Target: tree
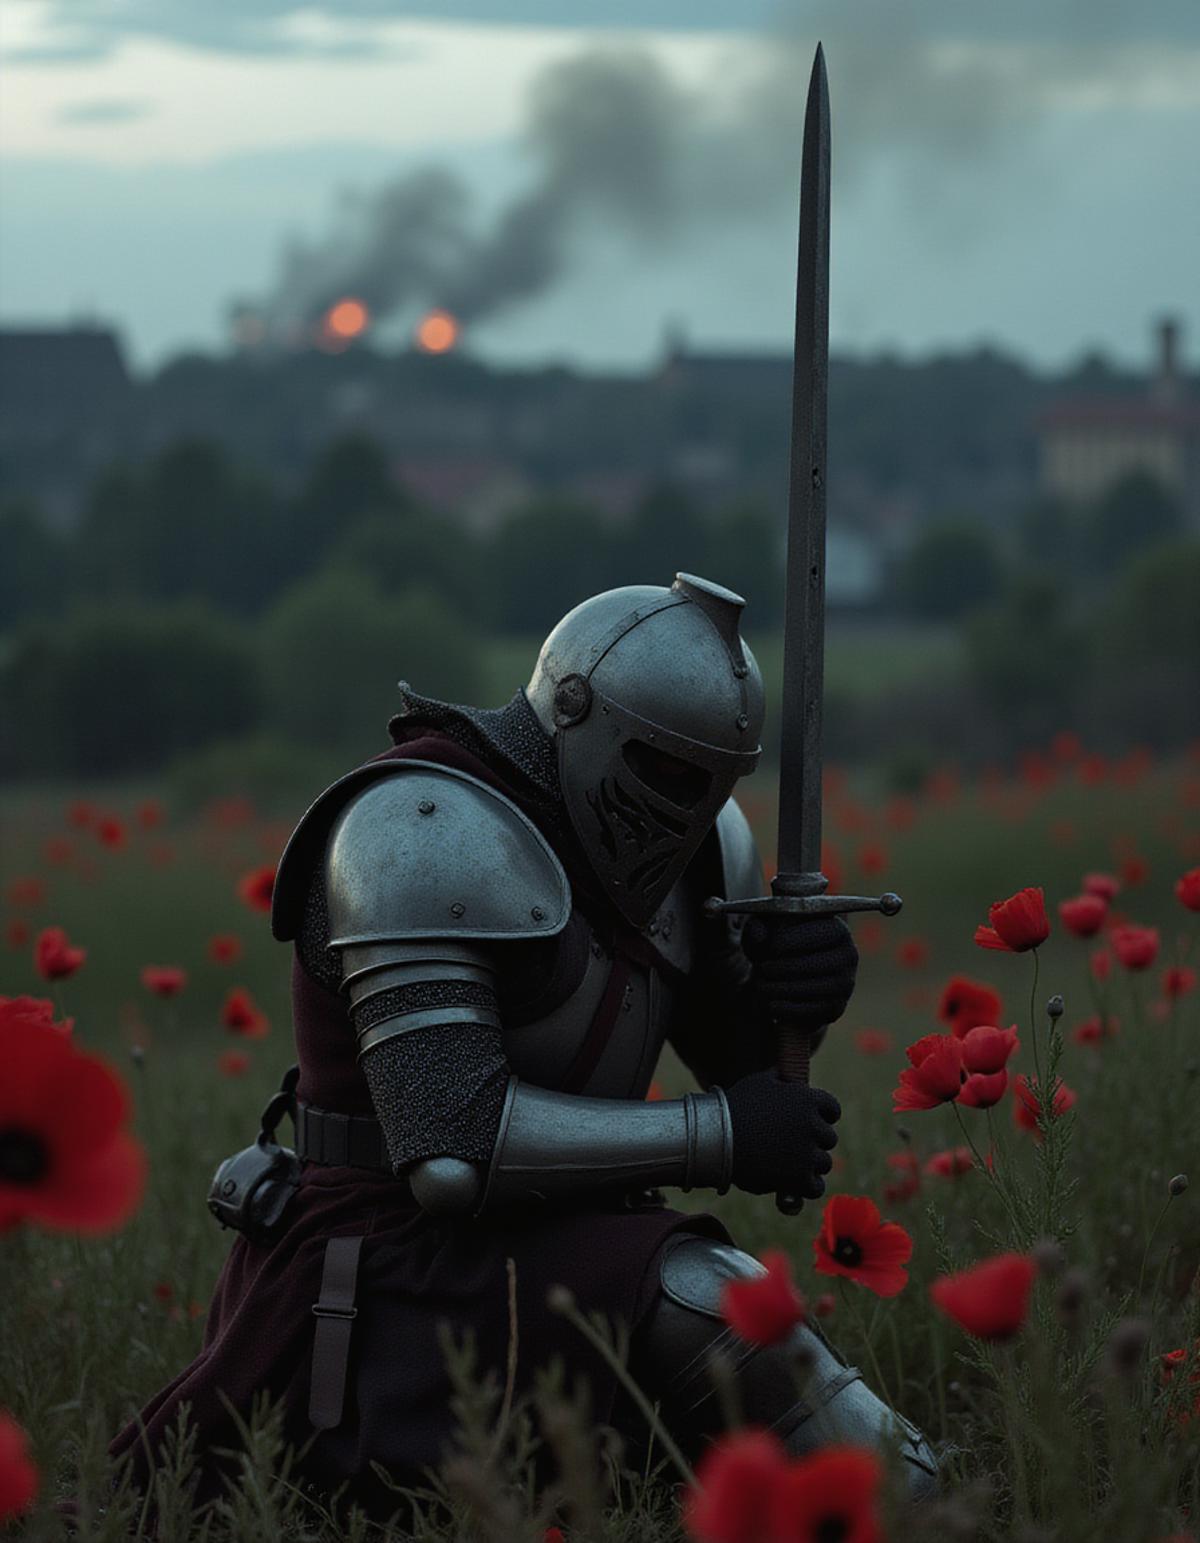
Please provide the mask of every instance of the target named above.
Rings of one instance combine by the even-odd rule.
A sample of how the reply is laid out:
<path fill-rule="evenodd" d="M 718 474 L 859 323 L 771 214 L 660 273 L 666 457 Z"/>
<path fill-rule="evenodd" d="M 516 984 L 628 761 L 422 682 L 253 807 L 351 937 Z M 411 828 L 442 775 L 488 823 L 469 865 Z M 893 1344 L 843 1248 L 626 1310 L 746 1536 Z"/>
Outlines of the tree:
<path fill-rule="evenodd" d="M 1095 573 L 1108 574 L 1115 572 L 1134 555 L 1180 534 L 1182 527 L 1182 514 L 1178 504 L 1160 480 L 1148 471 L 1138 470 L 1125 475 L 1098 501 L 1085 522 L 1085 549 L 1089 566 Z"/>
<path fill-rule="evenodd" d="M 1002 569 L 995 543 L 986 530 L 963 521 L 949 521 L 928 527 L 914 543 L 901 564 L 899 579 L 902 600 L 913 614 L 929 620 L 956 620 L 994 599 L 1000 588 Z"/>
<path fill-rule="evenodd" d="M 270 724 L 287 737 L 326 748 L 338 746 L 363 754 L 380 745 L 387 720 L 398 708 L 397 681 L 407 678 L 421 694 L 471 701 L 479 692 L 478 650 L 463 624 L 441 600 L 426 591 L 410 589 L 398 597 L 388 597 L 364 574 L 341 568 L 312 578 L 283 597 L 265 618 L 261 633 L 262 674 Z"/>
<path fill-rule="evenodd" d="M 171 757 L 220 737 L 243 733 L 258 721 L 259 700 L 253 655 L 246 635 L 232 622 L 195 606 L 133 608 L 128 606 L 88 608 L 63 622 L 36 624 L 18 634 L 0 672 L 0 718 L 20 727 L 20 735 L 5 736 L 6 772 L 102 776 L 154 770 Z"/>
<path fill-rule="evenodd" d="M 331 442 L 314 463 L 293 508 L 290 523 L 290 540 L 303 565 L 300 571 L 312 571 L 340 536 L 369 516 L 385 513 L 399 515 L 409 507 L 393 480 L 385 454 L 375 442 L 362 436 L 347 436 Z"/>
<path fill-rule="evenodd" d="M 5 630 L 27 615 L 44 613 L 60 601 L 67 584 L 69 552 L 65 542 L 48 528 L 39 510 L 31 504 L 13 503 L 0 510 L 0 630 Z"/>
<path fill-rule="evenodd" d="M 570 608 L 612 583 L 662 582 L 635 571 L 616 577 L 615 538 L 597 514 L 587 507 L 562 499 L 545 497 L 512 514 L 495 532 L 485 553 L 490 597 L 488 613 L 494 625 L 509 633 L 543 634 Z"/>

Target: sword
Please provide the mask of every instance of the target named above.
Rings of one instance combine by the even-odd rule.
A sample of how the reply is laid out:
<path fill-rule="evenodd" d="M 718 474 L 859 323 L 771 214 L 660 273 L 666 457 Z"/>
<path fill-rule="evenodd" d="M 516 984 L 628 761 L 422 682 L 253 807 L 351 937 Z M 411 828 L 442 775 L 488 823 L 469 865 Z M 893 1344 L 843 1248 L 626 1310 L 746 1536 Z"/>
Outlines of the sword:
<path fill-rule="evenodd" d="M 741 913 L 762 916 L 842 914 L 867 911 L 896 915 L 903 902 L 893 892 L 873 897 L 827 895 L 828 881 L 821 871 L 822 767 L 821 749 L 824 645 L 830 168 L 830 125 L 828 85 L 822 46 L 818 44 L 810 77 L 803 139 L 791 429 L 777 863 L 771 895 L 745 900 L 708 899 L 706 914 Z M 778 1073 L 783 1080 L 809 1082 L 810 1034 L 795 1024 L 778 1024 Z M 803 1207 L 802 1197 L 782 1191 L 776 1198 L 780 1211 L 793 1215 Z"/>

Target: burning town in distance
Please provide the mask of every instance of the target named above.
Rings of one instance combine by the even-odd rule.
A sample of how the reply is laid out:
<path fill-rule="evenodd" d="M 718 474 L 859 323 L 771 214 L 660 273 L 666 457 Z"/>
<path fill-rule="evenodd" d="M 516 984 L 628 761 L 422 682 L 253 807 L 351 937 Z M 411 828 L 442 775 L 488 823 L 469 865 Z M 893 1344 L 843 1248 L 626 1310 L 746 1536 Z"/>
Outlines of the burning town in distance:
<path fill-rule="evenodd" d="M 413 1540 L 417 1543 L 1200 1543 L 1200 290 L 1200 18 L 1184 0 L 966 12 L 937 1 L 725 0 L 481 0 L 84 6 L 29 0 L 4 23 L 0 241 L 0 1526 L 22 1539 Z"/>

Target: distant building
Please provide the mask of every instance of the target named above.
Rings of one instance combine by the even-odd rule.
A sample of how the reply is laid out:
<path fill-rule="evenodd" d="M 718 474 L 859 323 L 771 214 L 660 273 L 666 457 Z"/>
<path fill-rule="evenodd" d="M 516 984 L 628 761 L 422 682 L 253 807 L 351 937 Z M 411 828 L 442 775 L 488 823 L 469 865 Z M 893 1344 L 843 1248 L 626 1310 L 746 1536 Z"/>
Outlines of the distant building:
<path fill-rule="evenodd" d="M 1200 522 L 1200 403 L 1188 390 L 1179 362 L 1180 329 L 1177 321 L 1169 317 L 1158 324 L 1158 365 L 1146 391 L 1139 395 L 1107 395 L 1061 398 L 1051 403 L 1038 420 L 1042 491 L 1073 503 L 1094 501 L 1131 472 L 1146 472 L 1157 478 L 1195 520 Z"/>

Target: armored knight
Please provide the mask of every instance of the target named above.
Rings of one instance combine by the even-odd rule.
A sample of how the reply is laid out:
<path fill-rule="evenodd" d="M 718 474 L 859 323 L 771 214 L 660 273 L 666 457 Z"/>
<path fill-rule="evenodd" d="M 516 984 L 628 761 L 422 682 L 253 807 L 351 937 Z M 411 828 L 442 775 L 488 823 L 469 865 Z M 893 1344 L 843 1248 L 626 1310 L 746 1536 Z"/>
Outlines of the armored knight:
<path fill-rule="evenodd" d="M 521 1378 L 555 1354 L 590 1377 L 594 1414 L 637 1442 L 646 1435 L 608 1370 L 545 1304 L 552 1284 L 631 1327 L 631 1368 L 685 1451 L 694 1456 L 724 1423 L 706 1363 L 716 1345 L 734 1349 L 718 1308 L 723 1284 L 761 1271 L 712 1217 L 668 1210 L 656 1189 L 823 1192 L 840 1111 L 832 1095 L 776 1076 L 771 1018 L 823 1027 L 842 1015 L 853 987 L 857 953 L 841 917 L 753 920 L 703 914 L 704 898 L 757 895 L 763 872 L 748 823 L 731 792 L 758 761 L 764 696 L 757 663 L 738 632 L 743 600 L 716 584 L 681 573 L 672 585 L 617 588 L 579 605 L 548 636 L 528 686 L 499 711 L 452 706 L 405 692 L 405 708 L 390 724 L 394 746 L 327 789 L 298 824 L 278 871 L 272 928 L 295 945 L 293 992 L 299 1071 L 295 1110 L 299 1180 L 285 1187 L 281 1219 L 257 1240 L 237 1238 L 217 1291 L 203 1354 L 144 1414 L 152 1441 L 186 1399 L 212 1445 L 228 1420 L 220 1395 L 243 1410 L 261 1387 L 282 1398 L 311 1479 L 389 1509 L 371 1474 L 375 1462 L 406 1483 L 437 1462 L 451 1429 L 439 1321 L 473 1333 L 482 1365 L 502 1368 L 509 1341 L 509 1278 L 515 1278 Z M 934 1487 L 935 1461 L 923 1436 L 887 1410 L 809 1322 L 781 1347 L 736 1346 L 740 1399 L 746 1420 L 773 1428 L 797 1454 L 835 1440 L 898 1448 L 915 1494 Z M 646 1101 L 663 1045 L 670 1044 L 704 1091 Z M 798 1349 L 814 1369 L 801 1399 L 791 1369 Z"/>

